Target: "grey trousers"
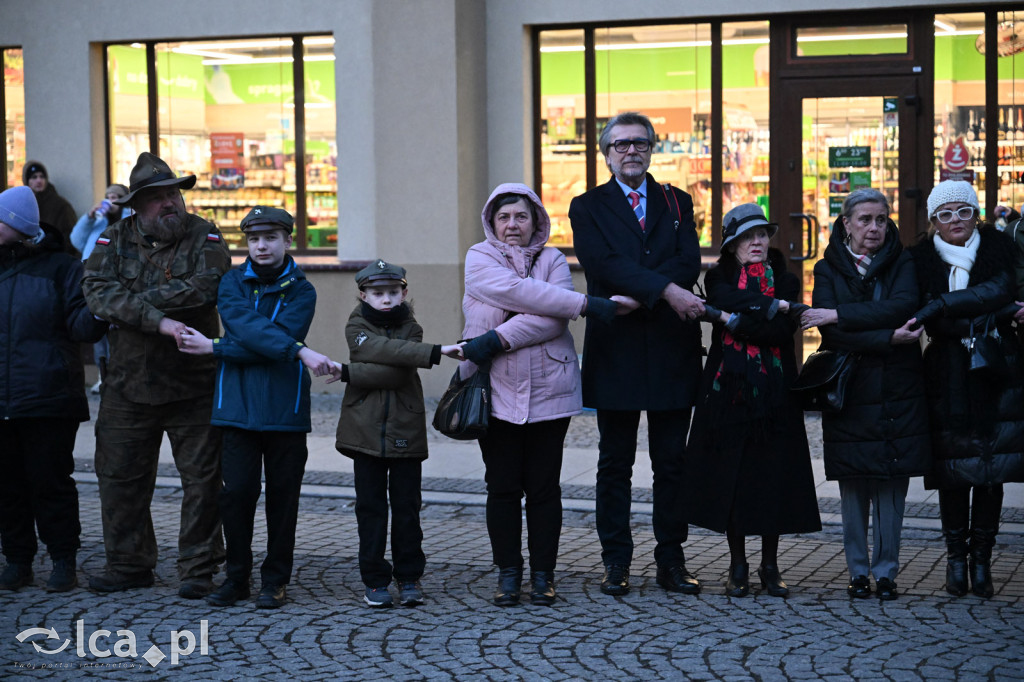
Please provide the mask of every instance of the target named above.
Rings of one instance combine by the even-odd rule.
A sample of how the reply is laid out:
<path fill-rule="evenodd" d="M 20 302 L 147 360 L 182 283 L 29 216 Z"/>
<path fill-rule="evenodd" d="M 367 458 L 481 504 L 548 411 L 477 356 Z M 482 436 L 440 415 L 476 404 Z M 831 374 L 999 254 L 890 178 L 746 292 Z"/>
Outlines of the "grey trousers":
<path fill-rule="evenodd" d="M 899 552 L 906 497 L 909 485 L 909 477 L 886 479 L 847 479 L 839 481 L 845 553 L 851 577 L 873 574 L 876 580 L 883 578 L 895 579 L 899 569 Z M 867 536 L 869 509 L 872 513 L 873 553 L 869 564 Z"/>

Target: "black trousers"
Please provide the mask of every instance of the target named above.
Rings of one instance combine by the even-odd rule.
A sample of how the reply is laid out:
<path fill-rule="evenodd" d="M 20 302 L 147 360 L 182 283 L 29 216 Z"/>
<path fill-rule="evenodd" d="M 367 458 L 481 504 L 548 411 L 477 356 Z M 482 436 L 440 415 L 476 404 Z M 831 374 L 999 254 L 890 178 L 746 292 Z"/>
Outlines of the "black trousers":
<path fill-rule="evenodd" d="M 423 574 L 425 567 L 425 556 L 422 549 L 423 534 L 420 523 L 422 460 L 407 458 L 384 458 L 357 453 L 352 460 L 356 495 L 356 514 L 359 537 L 359 562 L 361 578 L 366 586 L 373 588 L 386 587 L 394 579 L 399 582 L 417 581 Z M 386 560 L 389 502 L 391 515 L 391 545 L 393 565 Z"/>
<path fill-rule="evenodd" d="M 939 491 L 940 514 L 943 528 L 947 530 L 973 529 L 997 532 L 999 525 L 1003 496 L 1003 484 L 996 484 L 989 486 L 979 486 Z"/>
<path fill-rule="evenodd" d="M 522 501 L 524 494 L 531 571 L 553 571 L 556 564 L 562 519 L 560 479 L 564 442 L 570 419 L 566 418 L 518 425 L 492 418 L 486 436 L 479 441 L 486 469 L 487 500 L 486 515 L 494 562 L 500 568 L 523 566 L 522 543 Z"/>
<path fill-rule="evenodd" d="M 602 559 L 605 565 L 630 565 L 634 547 L 630 527 L 631 489 L 632 468 L 635 462 L 640 411 L 597 410 L 597 418 L 600 435 L 596 493 L 596 527 L 602 546 Z M 682 544 L 687 538 L 688 531 L 681 492 L 685 446 L 690 420 L 690 409 L 669 411 L 648 411 L 649 449 L 653 474 L 653 528 L 656 540 L 655 559 L 659 567 L 684 562 Z"/>
<path fill-rule="evenodd" d="M 228 578 L 247 584 L 253 567 L 252 542 L 256 509 L 261 490 L 261 473 L 265 474 L 266 499 L 265 506 L 268 541 L 266 557 L 260 568 L 263 587 L 275 587 L 289 583 L 291 578 L 300 492 L 307 457 L 306 432 L 260 432 L 224 427 L 222 463 L 223 486 L 219 497 L 226 545 L 226 573 Z"/>
<path fill-rule="evenodd" d="M 36 528 L 52 559 L 69 559 L 74 557 L 80 545 L 80 525 L 77 489 L 72 476 L 74 468 L 73 451 L 79 424 L 76 420 L 63 418 L 23 418 L 0 421 L 0 540 L 4 555 L 10 563 L 31 564 L 37 550 Z"/>

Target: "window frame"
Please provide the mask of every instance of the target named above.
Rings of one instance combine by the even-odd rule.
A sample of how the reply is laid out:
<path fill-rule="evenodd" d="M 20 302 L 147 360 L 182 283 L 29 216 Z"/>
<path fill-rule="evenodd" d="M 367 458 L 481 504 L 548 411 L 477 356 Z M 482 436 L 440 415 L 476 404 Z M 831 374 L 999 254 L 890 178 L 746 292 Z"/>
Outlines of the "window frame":
<path fill-rule="evenodd" d="M 296 161 L 295 182 L 295 200 L 293 244 L 289 252 L 295 256 L 315 256 L 336 255 L 337 247 L 308 247 L 308 228 L 306 168 L 306 127 L 305 123 L 306 107 L 304 51 L 304 38 L 333 36 L 333 32 L 317 32 L 264 35 L 228 35 L 202 38 L 203 41 L 213 41 L 287 39 L 292 40 L 292 72 L 295 112 L 295 126 L 294 159 L 304 159 L 301 167 Z M 109 85 L 109 68 L 108 49 L 113 46 L 132 45 L 142 45 L 146 48 L 149 152 L 159 154 L 160 137 L 157 83 L 157 65 L 156 46 L 160 44 L 193 41 L 198 39 L 193 38 L 167 38 L 140 40 L 124 39 L 102 43 L 103 53 L 104 128 L 106 159 L 106 185 L 110 185 L 114 180 L 111 176 L 111 160 L 112 128 Z M 246 254 L 245 248 L 231 248 L 233 257 Z"/>

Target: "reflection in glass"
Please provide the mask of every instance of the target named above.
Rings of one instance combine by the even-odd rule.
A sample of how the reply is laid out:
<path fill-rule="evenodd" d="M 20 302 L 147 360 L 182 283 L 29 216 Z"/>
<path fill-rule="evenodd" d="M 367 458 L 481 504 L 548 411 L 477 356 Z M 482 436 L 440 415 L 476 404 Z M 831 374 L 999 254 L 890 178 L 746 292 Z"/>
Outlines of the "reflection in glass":
<path fill-rule="evenodd" d="M 768 216 L 769 178 L 769 25 L 768 21 L 727 23 L 722 25 L 723 85 L 723 140 L 722 159 L 723 215 L 736 205 L 749 202 L 758 203 Z"/>
<path fill-rule="evenodd" d="M 797 56 L 804 57 L 898 54 L 907 54 L 907 24 L 889 24 L 885 25 L 810 27 L 796 28 Z"/>
<path fill-rule="evenodd" d="M 336 247 L 338 236 L 337 173 L 336 111 L 335 106 L 335 65 L 333 57 L 334 38 L 328 37 L 303 38 L 304 70 L 305 123 L 306 185 L 307 247 Z"/>
<path fill-rule="evenodd" d="M 934 183 L 947 179 L 962 179 L 974 184 L 983 210 L 986 205 L 985 180 L 985 145 L 991 129 L 985 115 L 985 58 L 978 48 L 978 41 L 984 33 L 984 14 L 980 12 L 935 15 Z"/>
<path fill-rule="evenodd" d="M 817 218 L 819 230 L 817 236 L 818 254 L 803 262 L 804 302 L 810 305 L 813 286 L 813 267 L 828 243 L 832 225 L 840 213 L 843 200 L 852 191 L 865 187 L 877 189 L 887 197 L 891 207 L 890 217 L 899 225 L 899 122 L 893 98 L 875 97 L 838 97 L 803 100 L 802 132 L 803 176 L 803 214 Z M 805 355 L 817 348 L 820 338 L 816 328 L 803 332 L 803 344 Z"/>
<path fill-rule="evenodd" d="M 572 198 L 586 191 L 584 67 L 584 32 L 580 30 L 542 31 L 539 38 L 541 70 L 540 82 L 541 96 L 540 114 L 541 160 L 541 198 L 551 218 L 551 233 L 549 244 L 553 246 L 571 246 L 572 236 L 568 218 L 568 207 Z"/>
<path fill-rule="evenodd" d="M 706 24 L 671 25 L 606 28 L 595 30 L 597 123 L 599 131 L 610 117 L 626 111 L 639 111 L 650 117 L 659 139 L 652 156 L 650 172 L 659 183 L 670 183 L 687 191 L 693 198 L 698 233 L 702 247 L 711 246 L 713 230 L 711 216 L 710 25 Z M 607 181 L 609 175 L 602 169 L 598 174 L 599 182 Z"/>
<path fill-rule="evenodd" d="M 5 188 L 22 184 L 21 176 L 23 167 L 26 160 L 25 135 L 24 63 L 22 49 L 3 49 L 3 82 L 5 102 L 4 121 L 4 132 L 6 151 Z"/>

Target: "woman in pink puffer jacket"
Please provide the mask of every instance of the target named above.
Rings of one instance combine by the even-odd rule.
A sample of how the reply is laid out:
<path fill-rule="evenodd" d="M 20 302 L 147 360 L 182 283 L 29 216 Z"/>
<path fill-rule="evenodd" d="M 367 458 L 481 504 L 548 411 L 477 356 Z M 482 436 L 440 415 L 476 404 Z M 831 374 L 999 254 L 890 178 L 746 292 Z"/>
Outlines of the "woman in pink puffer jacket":
<path fill-rule="evenodd" d="M 500 606 L 518 604 L 523 573 L 521 500 L 525 493 L 531 575 L 531 602 L 550 606 L 555 600 L 554 575 L 562 517 L 559 481 L 564 440 L 571 416 L 582 411 L 580 375 L 575 348 L 567 320 L 590 314 L 609 321 L 617 312 L 627 312 L 638 305 L 629 297 L 597 298 L 574 292 L 567 260 L 559 250 L 545 246 L 550 232 L 550 219 L 537 195 L 523 184 L 501 184 L 493 191 L 482 212 L 485 240 L 471 247 L 467 253 L 463 308 L 466 321 L 463 337 L 471 340 L 462 348 L 467 361 L 460 369 L 461 376 L 468 377 L 479 367 L 489 368 L 492 393 L 491 422 L 486 436 L 479 441 L 486 469 L 488 529 L 495 563 L 499 568 L 499 586 L 493 601 Z"/>

